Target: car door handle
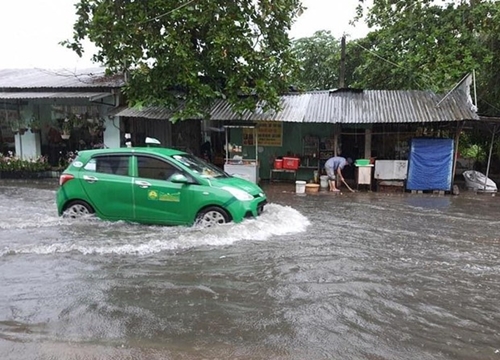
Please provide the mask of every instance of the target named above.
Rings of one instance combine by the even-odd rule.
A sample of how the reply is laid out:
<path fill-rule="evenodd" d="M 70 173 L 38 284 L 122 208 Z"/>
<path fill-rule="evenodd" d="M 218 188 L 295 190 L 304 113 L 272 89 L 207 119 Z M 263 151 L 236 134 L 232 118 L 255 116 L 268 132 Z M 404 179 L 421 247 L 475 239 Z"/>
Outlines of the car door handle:
<path fill-rule="evenodd" d="M 93 176 L 84 175 L 83 177 L 83 181 L 84 180 L 90 183 L 93 183 L 98 181 L 98 178 Z"/>
<path fill-rule="evenodd" d="M 152 185 L 148 182 L 144 181 L 136 181 L 135 184 L 142 188 L 147 188 L 151 186 Z"/>

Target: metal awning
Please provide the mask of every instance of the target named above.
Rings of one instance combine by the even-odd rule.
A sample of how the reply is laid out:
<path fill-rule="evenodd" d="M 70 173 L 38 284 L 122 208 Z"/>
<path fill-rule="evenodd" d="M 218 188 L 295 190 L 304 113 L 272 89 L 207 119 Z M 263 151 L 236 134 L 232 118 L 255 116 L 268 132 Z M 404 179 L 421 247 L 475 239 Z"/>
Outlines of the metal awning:
<path fill-rule="evenodd" d="M 153 107 L 131 108 L 124 106 L 111 111 L 108 115 L 121 117 L 142 118 L 160 120 L 169 120 L 175 112 L 167 108 L 161 107 Z"/>
<path fill-rule="evenodd" d="M 87 99 L 91 101 L 102 99 L 106 97 L 113 96 L 113 93 L 103 92 L 0 92 L 0 100 L 25 100 L 32 99 L 30 100 L 39 99 Z"/>

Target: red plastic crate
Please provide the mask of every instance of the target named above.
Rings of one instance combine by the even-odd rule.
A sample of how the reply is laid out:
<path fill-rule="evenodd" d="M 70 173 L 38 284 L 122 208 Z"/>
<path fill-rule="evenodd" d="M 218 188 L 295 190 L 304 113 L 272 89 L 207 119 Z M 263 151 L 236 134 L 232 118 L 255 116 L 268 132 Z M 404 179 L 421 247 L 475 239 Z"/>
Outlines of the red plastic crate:
<path fill-rule="evenodd" d="M 299 158 L 287 157 L 283 157 L 283 169 L 296 170 L 299 168 L 299 163 L 300 159 Z"/>

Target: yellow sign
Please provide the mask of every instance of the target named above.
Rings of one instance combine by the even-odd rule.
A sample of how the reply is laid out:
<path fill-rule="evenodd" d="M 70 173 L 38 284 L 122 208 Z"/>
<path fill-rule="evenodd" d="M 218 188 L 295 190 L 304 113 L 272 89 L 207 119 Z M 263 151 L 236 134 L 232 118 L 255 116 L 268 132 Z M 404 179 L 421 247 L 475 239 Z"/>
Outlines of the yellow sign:
<path fill-rule="evenodd" d="M 180 192 L 172 193 L 167 193 L 159 192 L 156 190 L 150 190 L 148 193 L 148 198 L 149 200 L 166 202 L 180 202 Z"/>
<path fill-rule="evenodd" d="M 258 146 L 273 146 L 282 147 L 282 122 L 278 121 L 259 121 L 257 124 Z M 243 145 L 250 146 L 255 144 L 254 133 L 254 129 L 248 128 L 243 128 Z"/>
<path fill-rule="evenodd" d="M 155 190 L 150 190 L 148 193 L 148 199 L 153 200 L 157 200 L 158 198 L 158 192 Z"/>
<path fill-rule="evenodd" d="M 178 193 L 160 193 L 159 201 L 172 202 L 180 202 L 180 192 L 176 192 Z"/>

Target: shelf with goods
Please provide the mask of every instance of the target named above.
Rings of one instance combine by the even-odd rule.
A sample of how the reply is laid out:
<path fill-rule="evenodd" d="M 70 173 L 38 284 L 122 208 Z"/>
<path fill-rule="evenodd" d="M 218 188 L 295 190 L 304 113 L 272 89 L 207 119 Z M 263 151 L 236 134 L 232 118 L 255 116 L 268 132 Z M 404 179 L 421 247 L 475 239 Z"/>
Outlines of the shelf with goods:
<path fill-rule="evenodd" d="M 334 139 L 332 138 L 321 138 L 319 144 L 319 168 L 322 169 L 324 168 L 324 165 L 327 160 L 332 157 L 335 156 L 335 150 Z"/>
<path fill-rule="evenodd" d="M 224 148 L 226 155 L 224 165 L 224 171 L 233 176 L 243 178 L 255 183 L 259 183 L 259 169 L 258 146 L 258 135 L 255 126 L 247 125 L 249 126 L 229 125 L 224 125 L 225 133 L 225 143 Z M 247 128 L 253 132 L 253 136 L 251 145 L 255 145 L 255 158 L 251 159 L 247 158 L 247 151 L 245 151 L 241 145 L 235 144 L 231 144 L 229 141 L 229 132 L 233 129 L 242 129 Z M 243 146 L 249 149 L 249 146 Z"/>
<path fill-rule="evenodd" d="M 301 169 L 310 169 L 319 170 L 319 137 L 315 136 L 308 135 L 303 138 L 303 146 L 301 159 L 300 166 Z"/>

